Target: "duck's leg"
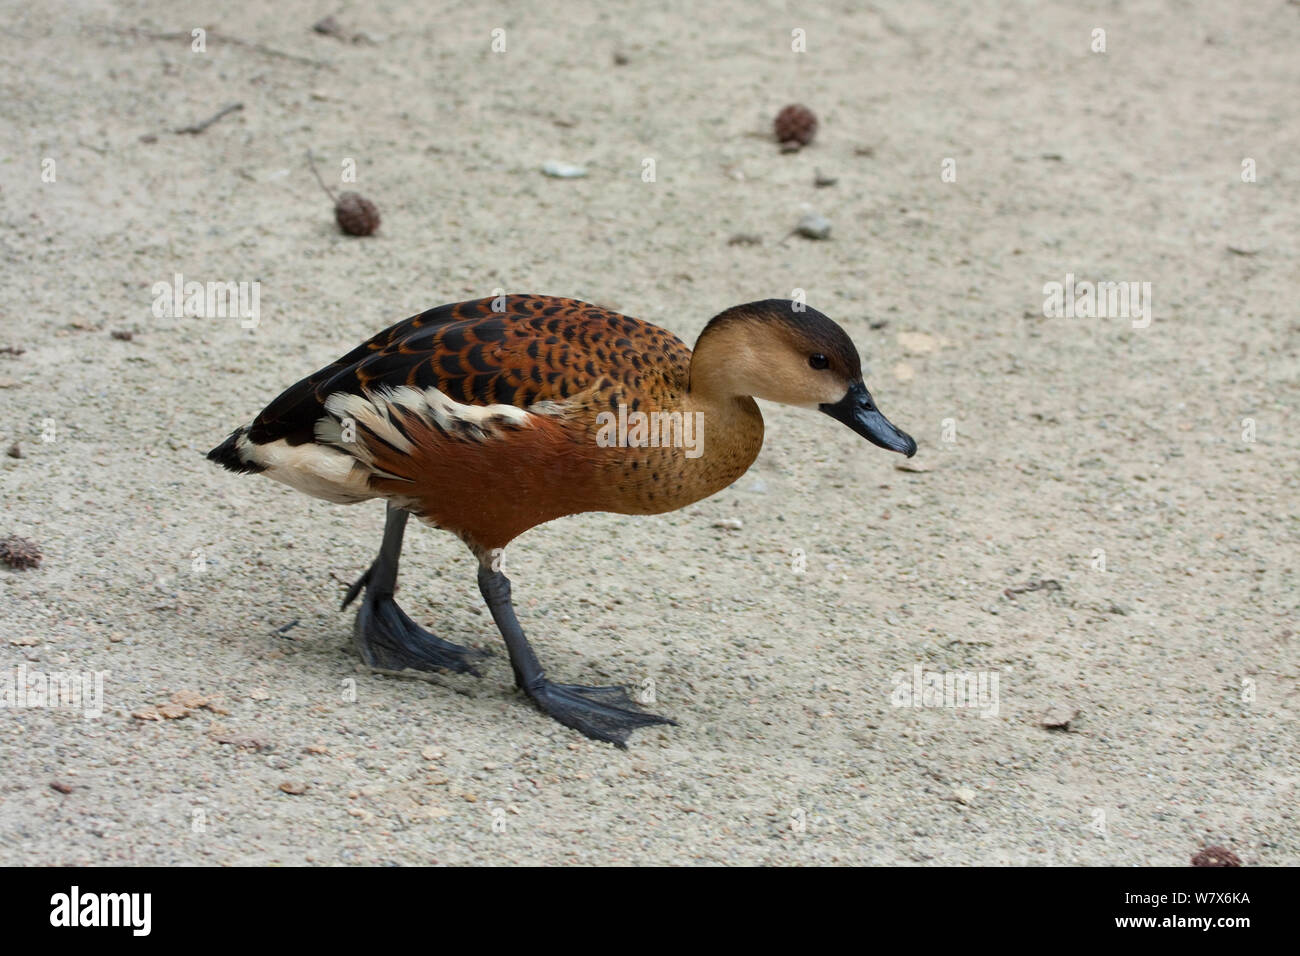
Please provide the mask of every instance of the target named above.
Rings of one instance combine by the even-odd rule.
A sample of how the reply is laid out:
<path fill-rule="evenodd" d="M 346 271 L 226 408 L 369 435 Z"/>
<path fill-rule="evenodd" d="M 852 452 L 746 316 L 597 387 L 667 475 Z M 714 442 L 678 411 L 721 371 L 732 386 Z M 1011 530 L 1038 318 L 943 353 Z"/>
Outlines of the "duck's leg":
<path fill-rule="evenodd" d="M 511 585 L 504 573 L 482 563 L 478 572 L 479 587 L 508 649 L 517 684 L 541 710 L 558 721 L 594 739 L 611 742 L 624 749 L 630 734 L 634 729 L 655 724 L 676 724 L 674 720 L 642 711 L 623 688 L 616 686 L 598 687 L 558 684 L 548 680 L 516 617 L 511 597 Z"/>
<path fill-rule="evenodd" d="M 354 626 L 354 642 L 363 662 L 372 667 L 395 670 L 408 668 L 427 671 L 446 670 L 478 674 L 472 663 L 485 656 L 484 652 L 459 646 L 436 637 L 414 623 L 395 602 L 394 597 L 399 559 L 408 512 L 389 506 L 381 549 L 371 567 L 351 586 L 342 603 L 344 610 L 365 588 Z"/>

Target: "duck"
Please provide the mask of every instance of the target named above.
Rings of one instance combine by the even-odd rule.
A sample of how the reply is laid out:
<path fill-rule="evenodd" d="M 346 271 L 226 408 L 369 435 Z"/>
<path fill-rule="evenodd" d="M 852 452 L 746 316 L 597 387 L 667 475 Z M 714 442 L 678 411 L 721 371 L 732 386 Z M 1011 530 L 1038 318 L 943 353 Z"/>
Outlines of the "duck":
<path fill-rule="evenodd" d="M 518 620 L 504 568 L 504 549 L 521 534 L 548 521 L 589 511 L 648 516 L 680 509 L 723 490 L 746 472 L 763 447 L 764 421 L 756 399 L 822 412 L 878 447 L 912 457 L 917 443 L 882 415 L 864 381 L 858 349 L 838 323 L 801 301 L 770 299 L 729 307 L 708 321 L 692 349 L 663 327 L 575 299 L 529 294 L 503 295 L 439 306 L 393 325 L 290 387 L 206 455 L 233 473 L 262 475 L 316 498 L 348 504 L 383 498 L 387 516 L 377 556 L 343 596 L 342 610 L 359 598 L 352 641 L 363 663 L 379 670 L 447 671 L 477 675 L 486 652 L 448 642 L 415 623 L 395 601 L 400 554 L 408 518 L 457 535 L 478 559 L 477 585 L 507 650 L 517 687 L 542 713 L 588 737 L 624 748 L 635 729 L 676 721 L 645 711 L 623 687 L 564 684 L 549 678 Z"/>

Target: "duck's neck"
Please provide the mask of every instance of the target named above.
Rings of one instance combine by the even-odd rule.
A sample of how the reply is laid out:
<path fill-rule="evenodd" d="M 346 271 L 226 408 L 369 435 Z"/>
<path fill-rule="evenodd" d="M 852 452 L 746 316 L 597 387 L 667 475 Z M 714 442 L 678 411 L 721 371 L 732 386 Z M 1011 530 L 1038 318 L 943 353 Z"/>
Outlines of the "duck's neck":
<path fill-rule="evenodd" d="M 763 436 L 763 419 L 756 401 L 748 396 L 724 396 L 692 390 L 684 396 L 682 403 L 683 412 L 702 413 L 705 426 L 709 431 L 709 441 L 727 446 L 727 436 L 735 433 L 739 435 L 752 434 L 760 444 Z"/>
<path fill-rule="evenodd" d="M 690 387 L 672 394 L 659 408 L 643 407 L 638 414 L 654 414 L 648 433 L 663 439 L 662 413 L 673 417 L 678 441 L 657 441 L 649 448 L 643 440 L 629 447 L 611 447 L 585 475 L 590 480 L 584 485 L 580 475 L 570 485 L 587 489 L 571 511 L 600 510 L 631 514 L 654 514 L 677 509 L 721 491 L 744 474 L 761 449 L 764 423 L 756 402 L 749 396 L 732 394 L 717 385 L 717 378 L 693 376 Z M 578 464 L 592 460 L 567 454 L 566 460 Z M 610 424 L 605 423 L 607 447 Z"/>
<path fill-rule="evenodd" d="M 692 356 L 689 387 L 682 402 L 684 410 L 698 414 L 696 419 L 703 422 L 704 436 L 703 452 L 696 464 L 698 476 L 710 495 L 738 479 L 755 459 L 761 449 L 764 431 L 763 419 L 757 404 L 736 378 L 737 370 L 748 365 L 749 356 L 743 354 L 750 346 L 742 339 L 723 342 L 720 337 L 709 335 L 701 338 Z"/>

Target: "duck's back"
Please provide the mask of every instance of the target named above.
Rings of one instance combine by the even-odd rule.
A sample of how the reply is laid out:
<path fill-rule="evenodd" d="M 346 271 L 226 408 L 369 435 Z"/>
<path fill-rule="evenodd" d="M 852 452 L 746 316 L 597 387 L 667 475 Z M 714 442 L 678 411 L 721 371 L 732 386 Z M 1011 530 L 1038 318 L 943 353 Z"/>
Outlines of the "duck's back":
<path fill-rule="evenodd" d="M 256 445 L 283 440 L 293 446 L 314 440 L 314 426 L 325 413 L 325 403 L 334 393 L 364 395 L 405 386 L 420 390 L 435 388 L 454 402 L 475 406 L 506 405 L 525 410 L 541 402 L 564 402 L 593 388 L 616 411 L 619 401 L 668 404 L 686 389 L 691 350 L 670 332 L 652 324 L 573 299 L 531 295 L 506 295 L 440 306 L 393 325 L 334 362 L 286 389 L 252 423 L 247 438 Z"/>

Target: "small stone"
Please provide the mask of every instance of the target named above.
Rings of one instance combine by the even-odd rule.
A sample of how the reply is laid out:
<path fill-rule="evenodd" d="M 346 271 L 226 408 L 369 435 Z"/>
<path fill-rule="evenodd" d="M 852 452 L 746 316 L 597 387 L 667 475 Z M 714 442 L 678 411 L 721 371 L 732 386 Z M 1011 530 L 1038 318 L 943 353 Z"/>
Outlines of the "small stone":
<path fill-rule="evenodd" d="M 974 801 L 976 794 L 973 789 L 965 787 L 957 787 L 953 789 L 953 798 L 958 802 L 964 805 L 969 805 Z"/>
<path fill-rule="evenodd" d="M 71 785 L 60 781 L 53 781 L 50 785 L 52 789 L 63 794 L 68 794 L 72 792 L 73 788 Z"/>
<path fill-rule="evenodd" d="M 1070 723 L 1080 714 L 1078 708 L 1063 704 L 1055 704 L 1039 719 L 1039 725 L 1047 729 L 1068 732 Z"/>
<path fill-rule="evenodd" d="M 587 176 L 588 170 L 584 167 L 556 161 L 548 161 L 542 165 L 542 171 L 545 175 L 555 178 L 581 178 Z"/>
<path fill-rule="evenodd" d="M 25 453 L 23 452 L 19 443 L 15 442 L 9 448 L 7 453 L 9 457 L 16 459 L 21 459 L 25 457 Z"/>
<path fill-rule="evenodd" d="M 251 700 L 260 701 L 265 701 L 269 699 L 271 695 L 267 689 L 263 687 L 258 687 L 249 691 L 248 695 Z"/>
<path fill-rule="evenodd" d="M 295 795 L 300 795 L 306 792 L 308 788 L 305 783 L 287 781 L 279 784 L 279 789 L 286 794 Z"/>
<path fill-rule="evenodd" d="M 338 36 L 342 33 L 340 24 L 333 15 L 329 15 L 316 22 L 312 27 L 313 31 L 320 34 L 330 36 Z"/>
<path fill-rule="evenodd" d="M 134 332 L 127 330 L 113 330 L 111 333 L 112 338 L 123 341 L 131 341 L 134 336 Z"/>
<path fill-rule="evenodd" d="M 443 751 L 434 747 L 426 747 L 421 752 L 421 757 L 427 761 L 441 761 L 446 755 Z"/>
<path fill-rule="evenodd" d="M 831 222 L 823 216 L 815 212 L 809 211 L 802 215 L 796 227 L 796 232 L 800 235 L 810 239 L 823 240 L 829 237 L 831 230 Z"/>
<path fill-rule="evenodd" d="M 923 462 L 918 462 L 911 460 L 905 460 L 894 464 L 895 470 L 912 473 L 926 473 L 932 470 L 931 466 Z"/>
<path fill-rule="evenodd" d="M 713 521 L 713 527 L 734 531 L 738 531 L 743 529 L 743 520 L 736 518 L 725 518 Z"/>

